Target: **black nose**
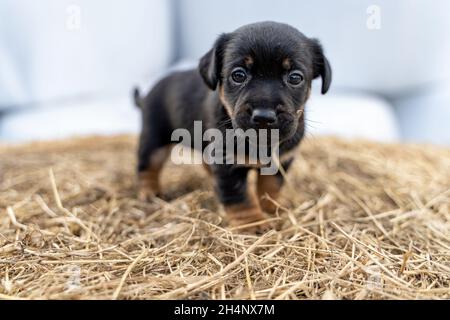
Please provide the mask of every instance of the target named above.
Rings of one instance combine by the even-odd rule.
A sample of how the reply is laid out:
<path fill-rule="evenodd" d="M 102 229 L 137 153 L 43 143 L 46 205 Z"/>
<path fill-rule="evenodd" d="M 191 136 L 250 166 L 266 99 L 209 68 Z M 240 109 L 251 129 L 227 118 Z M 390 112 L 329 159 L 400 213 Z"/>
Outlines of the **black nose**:
<path fill-rule="evenodd" d="M 252 113 L 252 115 L 251 120 L 254 125 L 261 126 L 267 126 L 275 124 L 277 120 L 276 113 L 275 111 L 268 109 L 255 109 Z"/>

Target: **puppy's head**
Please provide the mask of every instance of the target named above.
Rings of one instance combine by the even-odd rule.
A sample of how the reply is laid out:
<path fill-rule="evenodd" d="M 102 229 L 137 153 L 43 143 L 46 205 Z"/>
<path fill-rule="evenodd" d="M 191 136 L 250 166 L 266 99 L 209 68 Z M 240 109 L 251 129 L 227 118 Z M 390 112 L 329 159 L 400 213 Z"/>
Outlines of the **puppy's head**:
<path fill-rule="evenodd" d="M 221 101 L 232 119 L 234 128 L 249 129 L 279 129 L 281 139 L 287 139 L 295 133 L 302 117 L 304 106 L 309 96 L 312 80 L 321 77 L 323 95 L 327 92 L 331 83 L 331 69 L 328 61 L 324 55 L 321 46 L 317 40 L 307 38 L 296 29 L 288 25 L 272 22 L 262 22 L 241 27 L 232 33 L 220 35 L 214 46 L 200 61 L 199 70 L 207 86 L 212 90 L 218 90 Z"/>

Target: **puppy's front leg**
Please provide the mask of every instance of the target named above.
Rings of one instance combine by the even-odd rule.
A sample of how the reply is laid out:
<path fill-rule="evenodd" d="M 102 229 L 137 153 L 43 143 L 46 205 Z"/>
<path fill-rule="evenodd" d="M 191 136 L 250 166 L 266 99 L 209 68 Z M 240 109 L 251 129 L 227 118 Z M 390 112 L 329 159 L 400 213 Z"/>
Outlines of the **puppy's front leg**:
<path fill-rule="evenodd" d="M 278 198 L 285 179 L 282 173 L 279 171 L 274 175 L 258 175 L 257 190 L 258 196 L 262 210 L 267 213 L 271 214 L 275 213 L 277 209 L 277 205 L 274 203 Z M 289 161 L 285 161 L 281 164 L 285 171 L 287 172 L 292 163 L 292 159 L 287 160 Z"/>
<path fill-rule="evenodd" d="M 252 224 L 269 218 L 261 211 L 257 200 L 254 195 L 249 193 L 247 179 L 249 168 L 239 168 L 231 166 L 220 166 L 215 168 L 214 173 L 216 180 L 216 186 L 218 195 L 224 207 L 230 222 L 230 225 L 234 227 Z M 268 223 L 262 223 L 253 226 L 249 226 L 246 230 L 253 232 L 264 232 L 272 226 Z"/>

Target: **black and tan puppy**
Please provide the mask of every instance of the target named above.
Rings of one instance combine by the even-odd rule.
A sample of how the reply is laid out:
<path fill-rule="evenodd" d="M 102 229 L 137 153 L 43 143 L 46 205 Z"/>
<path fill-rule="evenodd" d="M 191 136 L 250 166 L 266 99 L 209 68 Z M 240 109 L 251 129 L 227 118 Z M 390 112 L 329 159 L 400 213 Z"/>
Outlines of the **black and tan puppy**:
<path fill-rule="evenodd" d="M 175 73 L 161 80 L 144 99 L 140 99 L 138 91 L 134 92 L 136 103 L 143 109 L 143 125 L 140 140 L 138 160 L 139 196 L 142 200 L 149 200 L 160 193 L 159 182 L 159 173 L 166 158 L 170 155 L 171 135 L 174 129 L 183 128 L 193 131 L 194 121 L 202 121 L 204 130 L 209 128 L 232 129 L 266 128 L 279 130 L 279 158 L 284 169 L 288 170 L 295 149 L 304 136 L 304 106 L 310 94 L 312 80 L 321 77 L 323 95 L 328 91 L 331 81 L 331 68 L 318 41 L 308 38 L 290 25 L 272 22 L 263 22 L 244 26 L 231 33 L 224 34 L 219 37 L 212 48 L 200 61 L 199 69 Z M 214 177 L 218 196 L 224 206 L 232 225 L 244 225 L 266 219 L 266 213 L 272 213 L 275 209 L 273 202 L 267 199 L 276 199 L 283 184 L 283 175 L 258 175 L 257 196 L 249 194 L 247 183 L 248 171 L 255 167 L 242 165 L 219 164 L 208 167 Z M 267 228 L 267 225 L 261 224 L 256 228 Z M 203 142 L 202 149 L 207 145 Z"/>

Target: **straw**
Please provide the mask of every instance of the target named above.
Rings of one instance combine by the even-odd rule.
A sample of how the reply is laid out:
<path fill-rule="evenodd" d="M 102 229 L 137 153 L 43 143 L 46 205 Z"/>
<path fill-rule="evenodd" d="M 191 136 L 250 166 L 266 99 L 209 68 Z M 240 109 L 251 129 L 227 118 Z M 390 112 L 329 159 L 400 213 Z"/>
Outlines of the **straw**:
<path fill-rule="evenodd" d="M 309 138 L 302 143 L 295 161 L 286 175 L 289 182 L 282 191 L 280 199 L 271 199 L 279 208 L 271 220 L 277 228 L 264 235 L 249 234 L 240 228 L 229 228 L 226 216 L 213 191 L 213 181 L 200 165 L 176 165 L 168 163 L 162 174 L 163 197 L 147 204 L 136 199 L 136 136 L 81 138 L 16 146 L 0 146 L 0 299 L 450 299 L 450 150 L 426 145 L 389 145 L 357 140 L 351 141 L 323 137 Z"/>

